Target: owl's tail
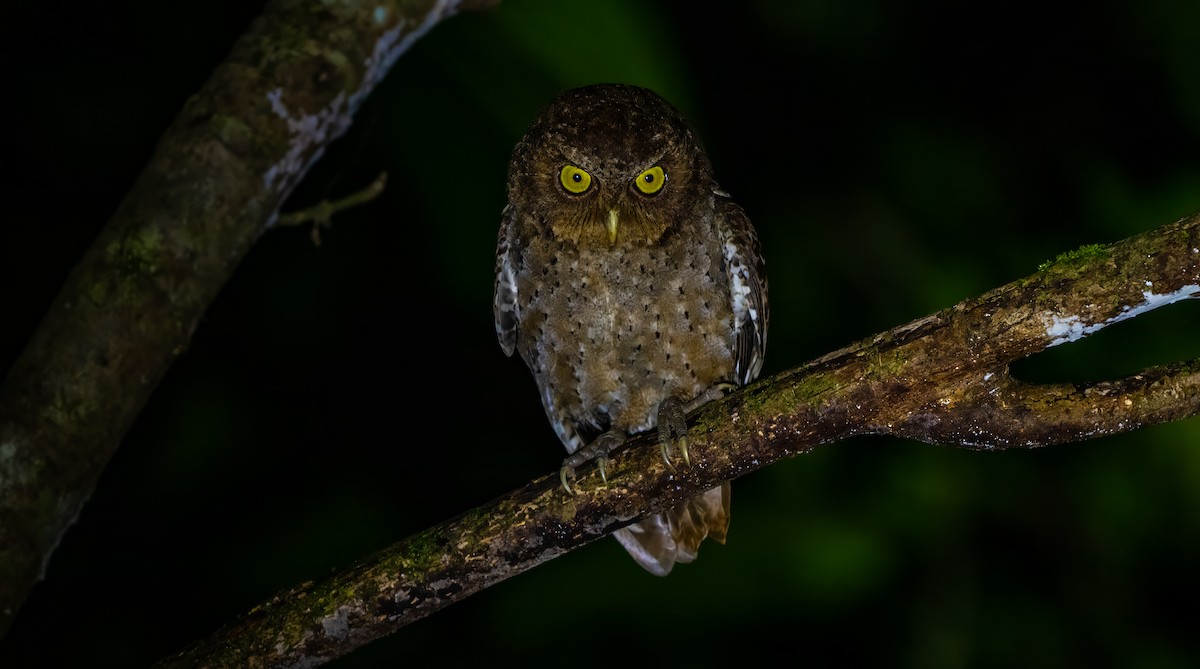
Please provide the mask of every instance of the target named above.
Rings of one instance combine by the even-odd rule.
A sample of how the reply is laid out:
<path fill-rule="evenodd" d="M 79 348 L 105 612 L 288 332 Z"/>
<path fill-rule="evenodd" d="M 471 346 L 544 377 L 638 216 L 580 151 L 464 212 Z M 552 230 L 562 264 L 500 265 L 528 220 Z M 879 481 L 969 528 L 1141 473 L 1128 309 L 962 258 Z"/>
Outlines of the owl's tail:
<path fill-rule="evenodd" d="M 725 483 L 668 511 L 649 517 L 616 531 L 613 535 L 640 565 L 655 575 L 666 577 L 676 562 L 686 563 L 695 560 L 701 542 L 708 537 L 724 544 L 729 524 L 730 484 Z"/>

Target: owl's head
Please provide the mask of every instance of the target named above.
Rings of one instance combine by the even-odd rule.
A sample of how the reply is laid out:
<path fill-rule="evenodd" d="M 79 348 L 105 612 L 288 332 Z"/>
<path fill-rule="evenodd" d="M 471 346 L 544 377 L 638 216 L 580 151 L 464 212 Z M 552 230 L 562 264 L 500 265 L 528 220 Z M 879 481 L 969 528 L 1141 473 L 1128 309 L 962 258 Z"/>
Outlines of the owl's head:
<path fill-rule="evenodd" d="M 629 85 L 599 84 L 563 92 L 541 111 L 513 151 L 509 169 L 508 188 L 509 202 L 520 216 L 528 217 L 560 241 L 583 245 L 654 244 L 686 217 L 698 215 L 706 207 L 711 209 L 713 182 L 710 163 L 693 131 L 677 110 L 653 91 Z"/>

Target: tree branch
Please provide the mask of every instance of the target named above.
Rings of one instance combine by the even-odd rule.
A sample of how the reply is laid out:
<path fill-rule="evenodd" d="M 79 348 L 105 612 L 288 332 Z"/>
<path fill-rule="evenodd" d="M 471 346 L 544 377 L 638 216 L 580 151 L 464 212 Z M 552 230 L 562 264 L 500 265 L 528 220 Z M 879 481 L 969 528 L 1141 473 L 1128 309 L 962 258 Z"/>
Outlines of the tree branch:
<path fill-rule="evenodd" d="M 606 486 L 593 468 L 579 471 L 576 496 L 565 495 L 554 472 L 494 501 L 402 541 L 319 583 L 305 583 L 266 602 L 208 639 L 160 663 L 161 667 L 311 666 L 340 655 L 481 590 L 724 482 L 812 448 L 859 434 L 888 434 L 959 447 L 987 450 L 1036 447 L 1100 437 L 1200 414 L 1200 360 L 1158 367 L 1121 380 L 1081 385 L 1033 385 L 1011 378 L 1007 365 L 1033 353 L 1087 336 L 1111 324 L 1179 300 L 1200 298 L 1200 219 L 1200 214 L 1106 247 L 1092 247 L 1063 256 L 1031 276 L 945 310 L 875 336 L 755 384 L 700 409 L 688 419 L 691 465 L 670 471 L 662 461 L 652 433 L 636 437 L 610 461 Z"/>
<path fill-rule="evenodd" d="M 496 0 L 447 0 L 313 3 L 302 0 L 276 0 L 267 7 L 200 91 L 189 100 L 160 141 L 151 160 L 81 263 L 75 268 L 0 388 L 0 638 L 6 633 L 17 610 L 44 569 L 45 562 L 91 492 L 103 468 L 166 370 L 186 347 L 200 317 L 254 241 L 275 221 L 280 205 L 327 146 L 348 127 L 357 108 L 406 48 L 435 24 L 459 10 L 495 5 Z"/>

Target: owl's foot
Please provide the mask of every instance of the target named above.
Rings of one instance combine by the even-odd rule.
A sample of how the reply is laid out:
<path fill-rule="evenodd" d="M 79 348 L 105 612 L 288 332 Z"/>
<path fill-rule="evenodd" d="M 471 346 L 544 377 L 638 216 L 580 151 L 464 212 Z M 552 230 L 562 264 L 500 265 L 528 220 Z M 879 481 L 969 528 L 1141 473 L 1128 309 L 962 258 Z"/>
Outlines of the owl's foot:
<path fill-rule="evenodd" d="M 657 420 L 658 438 L 662 455 L 665 462 L 670 469 L 675 469 L 670 452 L 677 447 L 685 464 L 690 464 L 687 440 L 686 409 L 684 403 L 670 396 L 659 405 Z"/>
<path fill-rule="evenodd" d="M 660 447 L 664 460 L 669 468 L 675 469 L 670 456 L 673 447 L 677 448 L 684 463 L 690 465 L 687 436 L 686 415 L 709 402 L 723 397 L 726 392 L 736 389 L 736 384 L 722 382 L 716 384 L 686 404 L 675 398 L 668 398 L 659 405 L 657 421 Z M 672 444 L 672 435 L 676 437 Z"/>
<path fill-rule="evenodd" d="M 565 491 L 569 494 L 575 494 L 568 482 L 568 478 L 574 478 L 575 468 L 594 460 L 603 481 L 607 484 L 606 471 L 608 459 L 608 454 L 623 444 L 627 438 L 624 434 L 615 430 L 611 430 L 602 434 L 586 446 L 574 452 L 564 460 L 560 473 L 560 481 Z"/>

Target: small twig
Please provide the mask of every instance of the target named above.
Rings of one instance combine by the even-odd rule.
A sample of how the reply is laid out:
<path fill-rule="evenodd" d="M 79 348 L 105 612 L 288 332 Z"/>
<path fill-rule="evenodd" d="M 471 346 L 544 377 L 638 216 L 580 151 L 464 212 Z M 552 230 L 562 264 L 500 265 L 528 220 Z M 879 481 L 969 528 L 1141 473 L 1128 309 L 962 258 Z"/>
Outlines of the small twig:
<path fill-rule="evenodd" d="M 342 210 L 360 205 L 372 200 L 382 192 L 386 184 L 387 173 L 383 172 L 368 186 L 346 197 L 336 201 L 324 200 L 310 207 L 280 215 L 276 221 L 276 225 L 285 226 L 301 225 L 311 221 L 313 225 L 311 233 L 314 245 L 320 246 L 320 228 L 331 228 L 331 220 L 333 215 Z"/>

